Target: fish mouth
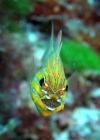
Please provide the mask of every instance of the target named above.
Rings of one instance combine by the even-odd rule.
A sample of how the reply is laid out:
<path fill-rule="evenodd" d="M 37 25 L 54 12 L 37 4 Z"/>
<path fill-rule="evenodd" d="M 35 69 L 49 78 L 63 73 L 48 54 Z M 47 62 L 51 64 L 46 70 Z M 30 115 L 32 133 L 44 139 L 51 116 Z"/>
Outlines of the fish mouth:
<path fill-rule="evenodd" d="M 59 106 L 61 105 L 60 102 L 57 101 L 52 99 L 42 99 L 42 101 L 46 106 L 48 109 L 49 110 L 53 111 L 54 110 Z"/>

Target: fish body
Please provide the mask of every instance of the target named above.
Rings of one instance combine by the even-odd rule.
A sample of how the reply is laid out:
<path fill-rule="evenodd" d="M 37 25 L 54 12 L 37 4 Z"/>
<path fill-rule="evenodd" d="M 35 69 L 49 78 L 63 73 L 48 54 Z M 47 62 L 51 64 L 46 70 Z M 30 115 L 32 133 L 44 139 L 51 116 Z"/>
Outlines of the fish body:
<path fill-rule="evenodd" d="M 61 30 L 60 33 L 59 33 L 56 46 L 54 46 L 53 41 L 53 33 L 51 37 L 52 38 L 50 49 L 48 51 L 48 55 L 46 60 L 41 69 L 35 76 L 31 81 L 31 94 L 33 101 L 35 104 L 39 113 L 44 116 L 49 116 L 56 112 L 63 110 L 64 106 L 64 101 L 66 94 L 66 88 L 68 85 L 67 80 L 64 73 L 63 65 L 60 58 L 60 52 L 62 44 L 61 43 Z"/>

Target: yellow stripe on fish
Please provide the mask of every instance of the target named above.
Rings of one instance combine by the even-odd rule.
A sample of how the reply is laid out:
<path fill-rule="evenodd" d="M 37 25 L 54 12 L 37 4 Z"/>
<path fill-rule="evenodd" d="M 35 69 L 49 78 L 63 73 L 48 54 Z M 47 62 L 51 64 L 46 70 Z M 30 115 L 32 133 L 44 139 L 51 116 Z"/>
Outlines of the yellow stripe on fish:
<path fill-rule="evenodd" d="M 38 94 L 39 92 L 39 95 L 43 96 L 43 93 L 40 89 L 39 85 L 34 81 L 31 82 L 32 88 L 34 88 L 34 89 Z"/>

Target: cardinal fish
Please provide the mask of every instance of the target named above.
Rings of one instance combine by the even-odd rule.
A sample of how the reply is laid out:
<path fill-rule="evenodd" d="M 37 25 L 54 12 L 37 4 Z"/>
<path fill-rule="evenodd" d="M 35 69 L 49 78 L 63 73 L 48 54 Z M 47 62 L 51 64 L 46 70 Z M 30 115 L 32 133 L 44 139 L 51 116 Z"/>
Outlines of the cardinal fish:
<path fill-rule="evenodd" d="M 53 40 L 54 36 L 53 34 L 55 33 L 51 33 L 51 42 L 48 50 L 46 54 L 48 54 L 46 60 L 45 58 L 45 62 L 40 70 L 40 71 L 37 72 L 35 76 L 31 81 L 31 93 L 32 99 L 34 103 L 35 104 L 38 111 L 42 116 L 49 116 L 53 114 L 54 112 L 58 112 L 64 109 L 64 102 L 66 95 L 66 91 L 68 87 L 68 82 L 65 76 L 64 70 L 62 62 L 60 58 L 60 52 L 62 44 L 61 40 L 62 32 L 63 31 L 60 31 L 57 37 L 56 42 L 56 44 Z"/>

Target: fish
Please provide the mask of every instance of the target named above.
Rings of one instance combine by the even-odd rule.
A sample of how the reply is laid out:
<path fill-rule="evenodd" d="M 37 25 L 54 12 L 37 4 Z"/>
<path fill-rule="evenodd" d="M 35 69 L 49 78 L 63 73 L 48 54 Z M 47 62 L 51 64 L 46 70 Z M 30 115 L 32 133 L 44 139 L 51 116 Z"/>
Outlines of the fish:
<path fill-rule="evenodd" d="M 45 116 L 51 116 L 51 115 L 64 109 L 64 102 L 67 94 L 66 92 L 68 88 L 68 81 L 65 75 L 63 64 L 60 57 L 60 52 L 62 45 L 62 40 L 61 42 L 62 35 L 62 31 L 59 32 L 56 41 L 56 43 L 54 43 L 54 35 L 53 30 L 52 28 L 51 37 L 51 41 L 50 45 L 45 54 L 47 54 L 46 58 L 45 56 L 45 61 L 42 66 L 41 68 L 32 79 L 30 83 L 31 85 L 31 96 L 34 103 L 40 115 Z"/>

